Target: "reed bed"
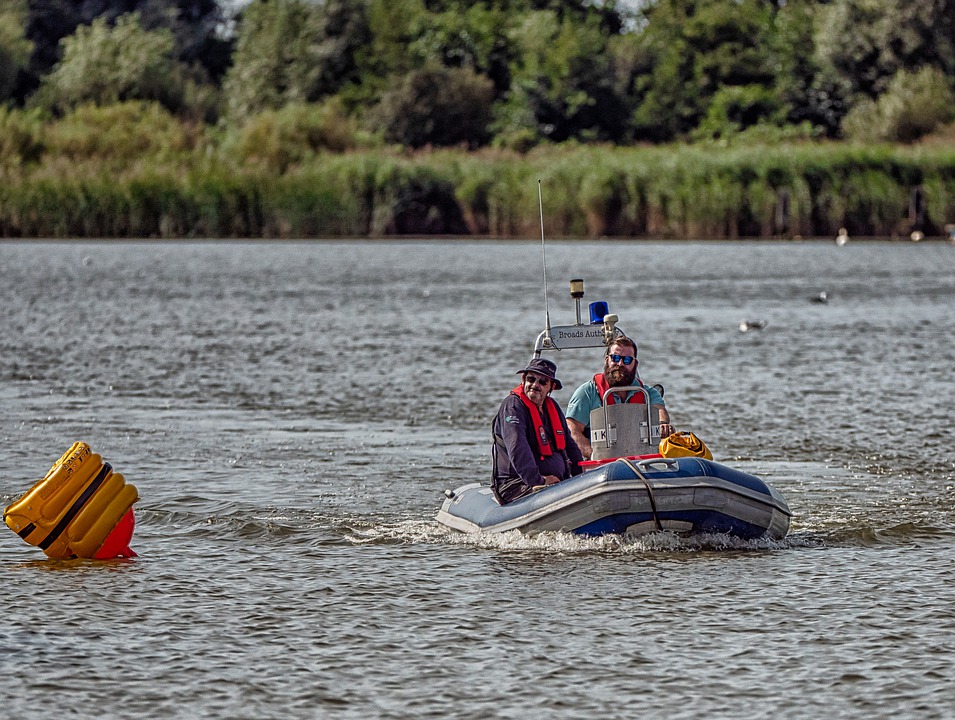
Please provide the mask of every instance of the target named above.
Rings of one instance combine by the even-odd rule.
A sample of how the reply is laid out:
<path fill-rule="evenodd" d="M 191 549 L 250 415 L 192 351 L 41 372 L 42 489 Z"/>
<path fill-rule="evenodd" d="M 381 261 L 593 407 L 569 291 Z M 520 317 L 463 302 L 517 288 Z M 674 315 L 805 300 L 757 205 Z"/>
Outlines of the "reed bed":
<path fill-rule="evenodd" d="M 544 148 L 525 154 L 489 150 L 475 153 L 447 150 L 410 154 L 386 150 L 320 153 L 282 170 L 241 162 L 213 144 L 177 138 L 174 151 L 131 148 L 122 161 L 85 149 L 89 143 L 58 136 L 55 152 L 29 138 L 29 157 L 7 150 L 0 154 L 0 236 L 11 238 L 309 238 L 447 235 L 529 238 L 540 236 L 537 187 L 540 180 L 544 202 L 545 232 L 549 237 L 722 238 L 834 237 L 841 227 L 854 236 L 905 237 L 915 229 L 930 237 L 946 234 L 945 226 L 955 221 L 955 147 L 852 146 L 840 144 L 801 144 L 745 147 L 691 146 L 625 148 L 585 146 Z"/>

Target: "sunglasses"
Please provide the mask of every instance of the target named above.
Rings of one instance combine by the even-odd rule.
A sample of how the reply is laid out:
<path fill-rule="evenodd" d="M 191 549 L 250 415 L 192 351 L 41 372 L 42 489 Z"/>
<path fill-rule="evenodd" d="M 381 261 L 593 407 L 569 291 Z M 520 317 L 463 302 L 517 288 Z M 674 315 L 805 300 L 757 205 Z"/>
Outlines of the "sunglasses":
<path fill-rule="evenodd" d="M 529 384 L 537 384 L 543 387 L 549 386 L 551 382 L 550 379 L 542 378 L 528 374 L 524 376 L 524 381 Z"/>
<path fill-rule="evenodd" d="M 608 356 L 613 362 L 617 363 L 621 363 L 626 366 L 628 366 L 637 360 L 636 358 L 631 356 L 622 356 L 618 354 L 612 354 Z"/>

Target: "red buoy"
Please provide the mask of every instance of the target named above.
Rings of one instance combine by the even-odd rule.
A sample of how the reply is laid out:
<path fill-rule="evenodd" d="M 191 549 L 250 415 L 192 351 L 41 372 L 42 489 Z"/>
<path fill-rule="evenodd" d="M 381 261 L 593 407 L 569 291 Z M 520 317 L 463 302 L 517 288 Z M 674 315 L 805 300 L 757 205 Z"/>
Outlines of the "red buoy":
<path fill-rule="evenodd" d="M 138 555 L 128 547 L 133 535 L 135 527 L 135 518 L 133 508 L 131 507 L 107 536 L 102 546 L 94 555 L 94 559 L 132 558 Z"/>

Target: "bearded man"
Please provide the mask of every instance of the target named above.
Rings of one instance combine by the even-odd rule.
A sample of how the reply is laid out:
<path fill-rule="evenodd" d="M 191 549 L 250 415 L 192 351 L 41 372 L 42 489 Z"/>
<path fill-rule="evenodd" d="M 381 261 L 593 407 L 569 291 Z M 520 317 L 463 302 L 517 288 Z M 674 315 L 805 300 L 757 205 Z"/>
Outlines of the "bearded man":
<path fill-rule="evenodd" d="M 644 385 L 637 375 L 637 346 L 632 339 L 622 336 L 615 339 L 605 353 L 603 373 L 598 374 L 575 390 L 567 407 L 566 419 L 571 435 L 585 459 L 590 459 L 593 451 L 589 435 L 590 417 L 592 410 L 602 407 L 602 397 L 609 388 L 631 386 L 643 387 L 647 391 L 651 408 L 655 407 L 659 409 L 660 438 L 669 436 L 672 432 L 669 415 L 660 392 L 654 387 Z M 609 396 L 610 402 L 646 402 L 643 393 L 638 390 L 631 390 L 624 397 L 622 393 Z"/>

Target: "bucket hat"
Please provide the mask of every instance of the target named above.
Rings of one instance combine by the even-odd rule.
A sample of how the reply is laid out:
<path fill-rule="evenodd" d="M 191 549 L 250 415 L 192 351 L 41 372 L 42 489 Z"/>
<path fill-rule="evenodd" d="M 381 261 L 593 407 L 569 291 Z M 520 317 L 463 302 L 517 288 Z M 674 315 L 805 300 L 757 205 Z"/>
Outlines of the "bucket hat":
<path fill-rule="evenodd" d="M 557 365 L 553 362 L 547 359 L 541 358 L 534 358 L 529 362 L 525 368 L 515 373 L 523 375 L 529 372 L 551 379 L 555 390 L 560 390 L 563 384 L 556 378 Z"/>

